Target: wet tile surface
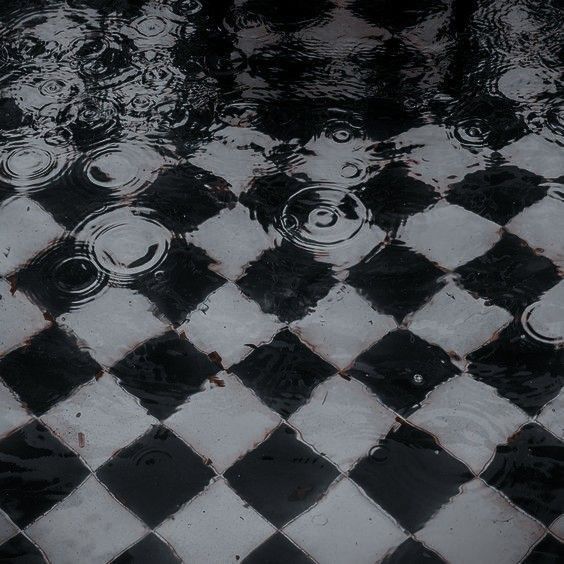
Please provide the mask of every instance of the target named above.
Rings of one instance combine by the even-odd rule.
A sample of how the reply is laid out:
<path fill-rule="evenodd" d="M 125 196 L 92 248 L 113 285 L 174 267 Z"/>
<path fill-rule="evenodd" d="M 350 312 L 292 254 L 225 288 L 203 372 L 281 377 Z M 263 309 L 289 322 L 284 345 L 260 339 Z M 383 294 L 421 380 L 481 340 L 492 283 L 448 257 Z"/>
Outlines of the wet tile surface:
<path fill-rule="evenodd" d="M 39 564 L 375 563 L 544 564 L 562 562 L 564 547 L 564 280 L 564 127 L 561 73 L 562 6 L 555 0 L 410 1 L 328 0 L 275 2 L 264 0 L 4 0 L 0 8 L 0 562 Z"/>

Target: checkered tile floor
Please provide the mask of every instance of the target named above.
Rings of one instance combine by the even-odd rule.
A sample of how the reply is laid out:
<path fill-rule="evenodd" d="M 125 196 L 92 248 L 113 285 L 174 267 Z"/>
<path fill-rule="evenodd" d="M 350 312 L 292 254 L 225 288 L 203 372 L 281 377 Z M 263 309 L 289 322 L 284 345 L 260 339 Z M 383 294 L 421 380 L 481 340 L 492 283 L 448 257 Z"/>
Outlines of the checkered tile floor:
<path fill-rule="evenodd" d="M 104 16 L 106 37 L 131 42 L 128 61 L 121 61 L 125 46 L 98 46 L 120 70 L 121 81 L 111 74 L 98 86 L 121 111 L 105 163 L 96 161 L 101 132 L 70 116 L 64 124 L 71 141 L 51 144 L 64 102 L 46 104 L 31 93 L 33 68 L 6 75 L 8 112 L 3 109 L 1 161 L 33 159 L 44 148 L 55 160 L 45 186 L 36 178 L 0 174 L 0 563 L 275 563 L 366 564 L 374 563 L 537 564 L 561 562 L 564 556 L 564 280 L 564 218 L 562 140 L 531 128 L 507 140 L 493 122 L 489 145 L 467 148 L 439 118 L 387 126 L 372 115 L 373 132 L 330 103 L 284 120 L 285 106 L 275 99 L 266 65 L 265 18 L 272 17 L 270 36 L 274 44 L 294 26 L 262 3 L 236 2 L 220 26 L 210 2 L 69 2 L 50 1 L 38 21 L 28 21 L 9 3 L 0 35 L 38 64 L 66 61 L 59 51 L 42 52 L 37 45 L 51 40 L 87 66 L 96 47 L 84 39 L 84 28 L 102 33 L 99 17 Z M 367 211 L 369 222 L 350 239 L 314 254 L 275 228 L 285 205 L 304 188 L 336 182 Z M 369 3 L 341 1 L 332 10 L 314 1 L 326 18 L 300 30 L 318 39 L 311 49 L 328 49 L 340 22 L 362 49 L 399 25 L 393 17 L 379 28 L 365 12 Z M 108 250 L 131 260 L 106 267 L 88 235 L 89 218 L 112 216 L 125 228 L 115 235 Z M 140 113 L 142 95 L 153 108 L 186 96 L 193 117 L 170 129 L 170 113 Z M 130 158 L 107 166 L 127 176 L 130 163 L 135 175 L 112 185 L 100 201 L 99 180 L 109 181 L 104 168 L 126 146 Z M 226 60 L 206 43 L 222 26 L 231 30 L 236 47 Z M 68 60 L 68 89 L 88 90 L 85 68 Z M 136 225 L 146 226 L 150 211 L 155 240 L 144 241 L 139 255 Z M 159 259 L 142 270 L 134 259 L 151 257 L 164 232 L 169 234 Z M 442 11 L 432 11 L 417 25 L 444 26 Z M 204 119 L 198 100 L 213 99 L 214 113 Z M 251 96 L 221 100 L 216 94 L 239 89 Z M 238 58 L 254 60 L 257 68 L 250 75 Z M 260 22 L 241 22 L 261 8 Z M 492 107 L 505 112 L 502 95 Z M 141 158 L 130 156 L 139 142 Z M 84 163 L 97 162 L 97 175 Z"/>

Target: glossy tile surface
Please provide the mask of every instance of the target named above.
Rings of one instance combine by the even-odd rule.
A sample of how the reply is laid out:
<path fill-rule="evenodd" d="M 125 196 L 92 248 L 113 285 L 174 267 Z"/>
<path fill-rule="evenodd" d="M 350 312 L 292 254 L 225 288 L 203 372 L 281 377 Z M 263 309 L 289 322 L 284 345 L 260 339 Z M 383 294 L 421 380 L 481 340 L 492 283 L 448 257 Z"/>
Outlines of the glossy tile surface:
<path fill-rule="evenodd" d="M 562 4 L 556 0 L 399 0 L 3 0 L 0 6 L 0 562 L 19 564 L 315 564 L 552 564 L 564 560 L 564 115 L 562 107 Z"/>

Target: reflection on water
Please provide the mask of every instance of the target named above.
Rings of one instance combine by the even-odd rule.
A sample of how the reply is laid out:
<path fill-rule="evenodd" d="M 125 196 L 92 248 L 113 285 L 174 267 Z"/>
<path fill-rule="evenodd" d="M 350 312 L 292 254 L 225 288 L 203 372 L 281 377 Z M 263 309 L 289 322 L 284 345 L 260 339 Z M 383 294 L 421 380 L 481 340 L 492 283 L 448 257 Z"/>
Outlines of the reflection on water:
<path fill-rule="evenodd" d="M 561 454 L 544 450 L 542 465 L 519 441 L 554 444 L 541 434 L 563 431 L 548 409 L 561 399 L 564 334 L 563 322 L 564 104 L 562 86 L 562 4 L 557 0 L 282 0 L 2 0 L 0 9 L 0 313 L 8 338 L 0 331 L 0 383 L 3 387 L 3 363 L 28 371 L 26 361 L 11 357 L 32 349 L 37 366 L 49 364 L 49 345 L 35 343 L 44 328 L 66 314 L 73 345 L 106 362 L 100 373 L 119 360 L 127 390 L 162 421 L 193 394 L 203 394 L 207 379 L 186 369 L 182 362 L 230 368 L 226 359 L 259 359 L 268 346 L 279 360 L 266 375 L 263 365 L 236 367 L 258 397 L 268 388 L 269 407 L 297 397 L 306 404 L 319 382 L 310 353 L 331 362 L 332 340 L 362 342 L 352 364 L 326 370 L 363 384 L 400 422 L 381 437 L 362 431 L 364 458 L 350 474 L 410 534 L 417 531 L 495 456 L 502 469 L 487 478 L 535 518 L 564 512 L 554 479 Z M 152 467 L 172 468 L 184 449 L 162 429 L 144 437 L 145 445 L 122 452 L 119 464 L 150 479 Z M 22 530 L 48 507 L 42 502 L 37 514 L 10 501 L 14 484 L 1 476 L 19 472 L 2 456 L 3 419 L 0 414 L 0 506 Z M 5 549 L 0 511 L 0 560 L 18 562 L 32 552 L 23 536 Z M 4 377 L 35 418 L 29 380 Z M 99 303 L 113 304 L 123 326 L 106 334 Z M 55 385 L 57 401 L 71 396 L 79 382 L 70 378 Z M 308 486 L 300 483 L 287 497 L 307 506 Z M 538 500 L 523 484 L 528 470 L 542 490 Z M 505 464 L 507 440 L 519 445 L 519 456 Z M 403 562 L 418 562 L 412 545 L 403 544 Z M 233 300 L 215 305 L 228 279 Z M 506 562 L 519 562 L 528 550 L 514 548 Z M 346 306 L 330 289 L 345 283 Z M 203 329 L 189 318 L 199 303 L 201 310 Z M 11 457 L 25 459 L 29 451 L 14 444 Z M 21 298 L 41 312 L 20 314 Z M 268 436 L 260 431 L 237 457 Z M 518 430 L 532 418 L 541 430 Z M 212 434 L 194 439 L 196 445 L 216 441 Z M 311 444 L 321 452 L 334 452 L 335 446 Z M 103 353 L 107 340 L 115 341 L 115 352 Z M 266 472 L 263 459 L 256 460 L 259 478 Z M 107 561 L 110 555 L 96 552 L 92 561 Z M 495 418 L 508 412 L 515 426 Z M 455 425 L 471 427 L 453 438 Z M 332 413 L 319 428 L 340 420 Z M 51 466 L 48 448 L 39 464 Z M 200 477 L 203 484 L 212 470 L 205 467 Z M 176 511 L 186 499 L 169 501 Z M 366 560 L 383 561 L 385 551 Z M 311 522 L 328 522 L 321 512 Z"/>

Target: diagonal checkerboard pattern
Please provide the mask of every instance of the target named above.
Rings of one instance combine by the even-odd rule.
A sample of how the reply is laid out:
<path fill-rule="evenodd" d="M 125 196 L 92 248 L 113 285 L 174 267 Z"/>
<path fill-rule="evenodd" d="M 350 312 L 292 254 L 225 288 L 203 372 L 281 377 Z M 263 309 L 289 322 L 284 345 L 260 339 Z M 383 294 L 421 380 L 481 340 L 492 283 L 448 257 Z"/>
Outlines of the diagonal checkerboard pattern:
<path fill-rule="evenodd" d="M 471 92 L 482 92 L 487 81 L 479 74 L 491 61 L 475 44 L 504 29 L 505 53 L 521 60 L 516 39 L 527 8 L 508 6 L 500 14 L 479 0 L 472 15 L 446 0 L 396 6 L 363 0 L 298 2 L 173 0 L 52 0 L 22 16 L 15 2 L 7 0 L 0 37 L 0 201 L 0 561 L 44 563 L 295 563 L 350 564 L 433 562 L 511 564 L 561 561 L 564 543 L 564 364 L 563 171 L 556 154 L 562 143 L 562 121 L 545 60 L 515 76 L 505 60 L 494 92 L 471 96 L 459 90 L 463 75 Z M 544 52 L 551 53 L 549 22 L 558 19 L 548 7 L 527 21 L 531 28 L 543 21 Z"/>

